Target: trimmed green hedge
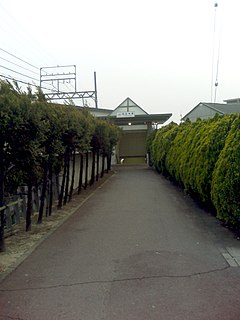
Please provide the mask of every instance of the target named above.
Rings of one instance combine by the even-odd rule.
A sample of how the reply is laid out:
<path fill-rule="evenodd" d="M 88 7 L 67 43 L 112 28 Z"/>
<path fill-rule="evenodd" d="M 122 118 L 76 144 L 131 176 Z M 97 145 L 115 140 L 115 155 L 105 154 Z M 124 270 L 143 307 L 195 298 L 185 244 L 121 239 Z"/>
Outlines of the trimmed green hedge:
<path fill-rule="evenodd" d="M 240 114 L 235 120 L 232 125 L 231 129 L 225 141 L 225 145 L 217 161 L 213 175 L 211 193 L 213 203 L 217 211 L 217 217 L 225 222 L 230 225 L 233 225 L 239 227 L 240 225 Z"/>
<path fill-rule="evenodd" d="M 152 142 L 150 149 L 151 158 L 157 170 L 161 173 L 167 173 L 166 167 L 165 164 L 166 157 L 168 153 L 172 143 L 176 135 L 178 126 L 174 123 L 173 122 L 168 125 L 168 126 L 164 127 L 160 130 L 156 131 L 154 140 Z"/>
<path fill-rule="evenodd" d="M 120 128 L 107 121 L 102 121 L 90 114 L 87 109 L 80 109 L 74 106 L 61 105 L 57 104 L 47 103 L 40 89 L 33 95 L 30 89 L 26 92 L 22 92 L 17 85 L 13 85 L 6 81 L 0 80 L 0 207 L 4 207 L 6 198 L 17 193 L 19 185 L 27 185 L 28 189 L 28 199 L 26 215 L 26 230 L 30 230 L 31 225 L 32 203 L 32 192 L 33 186 L 42 185 L 41 197 L 42 209 L 44 206 L 44 199 L 46 195 L 47 182 L 51 183 L 54 173 L 57 177 L 62 169 L 63 173 L 62 184 L 59 199 L 59 209 L 72 196 L 73 190 L 73 183 L 69 187 L 70 164 L 71 160 L 75 167 L 75 159 L 76 153 L 84 154 L 90 151 L 97 153 L 97 168 L 99 172 L 99 155 L 107 159 L 108 165 L 107 169 L 110 169 L 112 151 L 118 140 L 120 132 Z M 4 210 L 0 211 L 0 252 L 4 237 Z M 42 223 L 42 212 L 39 211 L 39 218 L 38 223 Z M 93 173 L 92 184 L 96 176 Z M 104 165 L 101 172 L 104 173 Z M 63 194 L 65 194 L 64 203 L 63 200 Z"/>
<path fill-rule="evenodd" d="M 231 115 L 229 116 L 217 116 L 210 119 L 193 122 L 187 121 L 179 125 L 172 123 L 160 129 L 154 133 L 154 139 L 149 138 L 149 143 L 148 147 L 152 161 L 156 169 L 161 173 L 168 176 L 184 188 L 187 193 L 194 196 L 207 205 L 216 209 L 217 217 L 226 223 L 232 225 L 240 227 L 240 197 L 239 193 L 240 181 L 240 119 L 240 115 Z"/>

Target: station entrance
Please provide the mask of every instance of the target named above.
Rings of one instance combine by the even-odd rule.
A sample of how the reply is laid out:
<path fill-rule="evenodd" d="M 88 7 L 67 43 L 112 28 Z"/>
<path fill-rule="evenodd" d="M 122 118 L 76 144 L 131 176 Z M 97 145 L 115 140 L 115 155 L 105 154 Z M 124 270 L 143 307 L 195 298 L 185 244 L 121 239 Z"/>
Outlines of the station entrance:
<path fill-rule="evenodd" d="M 146 163 L 146 146 L 147 132 L 145 131 L 123 131 L 122 135 L 119 142 L 119 148 L 118 150 L 120 162 L 123 164 L 141 164 Z"/>
<path fill-rule="evenodd" d="M 113 163 L 124 164 L 141 164 L 146 163 L 147 156 L 146 143 L 148 134 L 150 134 L 158 124 L 162 124 L 168 120 L 172 115 L 171 113 L 163 114 L 149 114 L 132 100 L 130 98 L 126 98 L 117 108 L 113 110 L 108 113 L 106 109 L 102 110 L 106 113 L 103 115 L 98 114 L 97 116 L 109 121 L 119 126 L 122 130 L 122 134 L 119 141 L 115 151 L 114 159 Z M 101 111 L 98 109 L 99 113 Z"/>

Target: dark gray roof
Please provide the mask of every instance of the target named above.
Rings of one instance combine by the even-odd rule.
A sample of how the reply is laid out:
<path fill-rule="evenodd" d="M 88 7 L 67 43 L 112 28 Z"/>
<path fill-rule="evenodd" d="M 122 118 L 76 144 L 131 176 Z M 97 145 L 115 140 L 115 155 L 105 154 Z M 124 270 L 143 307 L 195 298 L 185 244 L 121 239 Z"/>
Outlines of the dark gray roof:
<path fill-rule="evenodd" d="M 204 105 L 209 106 L 209 107 L 218 111 L 221 113 L 226 114 L 236 113 L 240 113 L 240 103 L 221 103 L 203 103 Z"/>
<path fill-rule="evenodd" d="M 240 103 L 214 103 L 204 102 L 200 102 L 200 103 L 187 113 L 187 114 L 181 119 L 185 121 L 188 117 L 194 110 L 202 105 L 203 105 L 211 109 L 217 111 L 215 112 L 223 115 L 225 114 L 240 113 Z"/>
<path fill-rule="evenodd" d="M 232 98 L 234 99 L 230 99 L 224 100 L 224 102 L 229 103 L 240 103 L 240 98 Z"/>

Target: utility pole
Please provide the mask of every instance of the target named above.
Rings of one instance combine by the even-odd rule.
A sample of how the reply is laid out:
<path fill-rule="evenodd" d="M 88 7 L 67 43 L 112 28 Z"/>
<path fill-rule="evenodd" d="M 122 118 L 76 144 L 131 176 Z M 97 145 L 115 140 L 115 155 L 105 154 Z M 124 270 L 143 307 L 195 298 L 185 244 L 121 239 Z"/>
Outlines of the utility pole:
<path fill-rule="evenodd" d="M 94 71 L 94 82 L 95 96 L 95 107 L 98 108 L 97 92 L 97 82 L 96 75 L 96 71 Z"/>

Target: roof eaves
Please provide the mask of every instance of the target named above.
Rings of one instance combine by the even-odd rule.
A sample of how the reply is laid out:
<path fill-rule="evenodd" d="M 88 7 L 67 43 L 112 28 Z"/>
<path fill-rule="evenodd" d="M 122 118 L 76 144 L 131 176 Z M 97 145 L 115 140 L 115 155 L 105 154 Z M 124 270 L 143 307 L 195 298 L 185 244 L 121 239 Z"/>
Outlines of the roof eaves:
<path fill-rule="evenodd" d="M 216 111 L 222 114 L 223 116 L 224 114 L 224 112 L 216 108 L 216 104 L 214 103 L 201 103 L 204 105 L 215 111 Z M 222 104 L 220 105 L 224 105 L 224 106 L 228 104 Z"/>
<path fill-rule="evenodd" d="M 196 109 L 199 105 L 204 104 L 201 102 L 199 103 L 192 109 L 183 117 L 182 118 L 181 120 L 186 120 L 187 119 L 189 114 Z"/>

